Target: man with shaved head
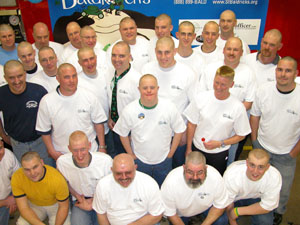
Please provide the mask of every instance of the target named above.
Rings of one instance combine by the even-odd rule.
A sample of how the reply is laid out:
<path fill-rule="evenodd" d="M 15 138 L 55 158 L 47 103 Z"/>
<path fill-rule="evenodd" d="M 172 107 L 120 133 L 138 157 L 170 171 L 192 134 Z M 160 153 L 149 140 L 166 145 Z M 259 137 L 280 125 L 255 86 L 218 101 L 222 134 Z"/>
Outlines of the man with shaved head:
<path fill-rule="evenodd" d="M 221 13 L 219 21 L 219 24 L 221 32 L 219 37 L 217 40 L 217 46 L 222 49 L 223 49 L 225 45 L 227 40 L 231 37 L 235 37 L 234 28 L 237 24 L 237 21 L 235 13 L 231 10 L 226 10 Z M 243 55 L 246 55 L 250 53 L 250 49 L 246 42 L 244 41 L 240 38 L 242 42 Z"/>
<path fill-rule="evenodd" d="M 275 70 L 280 58 L 278 51 L 283 47 L 282 40 L 282 35 L 280 31 L 276 29 L 271 29 L 265 33 L 261 41 L 260 49 L 258 52 L 249 54 L 249 55 L 242 57 L 242 61 L 249 65 L 253 70 L 255 74 L 258 85 L 262 85 L 267 82 L 271 82 L 275 81 Z"/>
<path fill-rule="evenodd" d="M 107 81 L 109 89 L 108 90 L 109 102 L 110 108 L 110 112 L 108 124 L 110 129 L 113 130 L 115 124 L 119 118 L 121 114 L 124 107 L 134 100 L 139 98 L 139 93 L 137 88 L 138 84 L 141 74 L 137 71 L 131 66 L 131 58 L 130 48 L 128 44 L 124 41 L 120 41 L 115 44 L 112 49 L 111 57 L 111 61 L 115 71 L 110 71 Z M 114 147 L 116 154 L 125 153 L 126 152 L 122 145 L 119 135 L 113 131 Z"/>
<path fill-rule="evenodd" d="M 75 52 L 82 47 L 80 35 L 80 29 L 81 29 L 78 23 L 73 21 L 69 23 L 68 22 L 66 29 L 67 36 L 69 40 L 69 42 L 65 45 L 67 45 L 64 49 L 61 57 L 63 62 L 65 62 L 70 55 L 71 55 Z"/>
<path fill-rule="evenodd" d="M 77 130 L 81 130 L 85 132 L 89 140 L 92 144 L 91 151 L 99 151 L 106 152 L 106 147 L 104 137 L 104 128 L 103 123 L 107 121 L 107 118 L 103 109 L 98 99 L 93 93 L 78 86 L 78 80 L 77 73 L 73 65 L 66 63 L 59 66 L 56 78 L 58 79 L 59 85 L 56 90 L 46 95 L 41 101 L 37 118 L 36 129 L 40 135 L 41 134 L 48 151 L 52 158 L 56 160 L 61 155 L 69 152 L 68 145 L 68 139 L 71 133 Z M 99 142 L 99 146 L 96 140 L 96 136 Z"/>
<path fill-rule="evenodd" d="M 97 56 L 97 66 L 101 71 L 106 72 L 107 68 L 107 65 L 106 54 L 103 50 L 103 46 L 97 41 L 97 36 L 95 30 L 90 26 L 84 26 L 84 27 L 80 29 L 80 33 L 81 47 L 88 47 L 93 49 Z M 67 58 L 65 62 L 72 64 L 76 69 L 78 73 L 82 71 L 82 68 L 78 62 L 78 54 L 77 54 L 79 49 L 77 49 Z"/>
<path fill-rule="evenodd" d="M 97 212 L 99 224 L 103 225 L 136 224 L 148 224 L 153 225 L 158 223 L 162 217 L 164 209 L 158 185 L 151 177 L 136 170 L 136 166 L 132 157 L 128 154 L 123 153 L 116 156 L 113 161 L 112 174 L 108 175 L 100 180 L 97 186 L 93 202 L 93 209 Z"/>
<path fill-rule="evenodd" d="M 228 194 L 221 176 L 215 168 L 206 164 L 206 160 L 203 154 L 199 152 L 192 152 L 186 156 L 185 165 L 173 169 L 168 175 L 161 188 L 162 196 L 166 208 L 164 214 L 172 224 L 185 225 L 189 224 L 190 217 L 200 214 L 202 214 L 205 218 L 201 224 L 206 225 L 206 224 L 223 225 L 227 224 L 227 219 L 224 211 L 229 203 Z"/>
<path fill-rule="evenodd" d="M 189 103 L 193 97 L 192 88 L 193 85 L 196 80 L 196 76 L 193 70 L 183 63 L 176 61 L 174 57 L 176 53 L 174 42 L 171 37 L 163 37 L 157 41 L 155 50 L 157 59 L 158 60 L 147 63 L 143 68 L 142 71 L 143 74 L 153 74 L 157 79 L 160 89 L 158 96 L 164 98 L 171 100 L 176 106 L 180 114 L 182 113 Z M 175 167 L 184 164 L 184 157 L 185 147 L 182 147 L 182 149 L 177 149 L 173 158 L 173 167 Z M 184 146 L 186 142 L 186 136 L 184 132 L 179 146 Z"/>
<path fill-rule="evenodd" d="M 97 69 L 97 56 L 92 48 L 86 47 L 82 47 L 78 52 L 78 61 L 83 70 L 78 75 L 78 86 L 84 88 L 93 92 L 100 102 L 100 103 L 104 110 L 108 119 L 109 113 L 109 105 L 107 89 L 108 90 L 106 79 L 106 74 L 102 71 Z M 111 138 L 109 134 L 109 128 L 107 123 L 108 122 L 104 123 L 105 133 L 105 138 L 107 146 L 107 151 L 113 158 L 114 154 L 113 147 L 111 143 L 112 142 Z"/>
<path fill-rule="evenodd" d="M 219 26 L 216 22 L 212 21 L 209 21 L 204 25 L 202 33 L 203 43 L 198 47 L 194 48 L 195 50 L 196 51 L 200 53 L 203 57 L 206 65 L 213 62 L 223 58 L 222 49 L 216 45 L 216 40 L 218 39 L 219 35 Z"/>
<path fill-rule="evenodd" d="M 35 75 L 40 71 L 42 70 L 42 68 L 38 61 L 36 63 L 36 57 L 35 59 L 36 53 L 36 51 L 35 51 L 30 43 L 25 41 L 23 42 L 22 42 L 18 45 L 17 50 L 19 59 L 22 63 L 25 71 L 26 71 L 26 80 L 28 81 Z"/>
<path fill-rule="evenodd" d="M 279 60 L 276 69 L 275 78 L 276 76 L 276 82 L 268 82 L 259 87 L 256 93 L 255 99 L 251 111 L 250 122 L 252 130 L 251 137 L 252 143 L 254 148 L 261 148 L 267 150 L 270 155 L 270 164 L 280 171 L 282 178 L 282 187 L 280 193 L 279 205 L 275 211 L 274 218 L 274 225 L 278 225 L 281 223 L 283 215 L 286 211 L 286 207 L 293 182 L 294 175 L 296 167 L 297 157 L 300 151 L 300 128 L 298 125 L 300 122 L 300 86 L 294 81 L 299 72 L 297 69 L 297 62 L 294 58 L 287 56 Z"/>
<path fill-rule="evenodd" d="M 235 162 L 227 168 L 224 177 L 225 184 L 229 194 L 229 198 L 232 203 L 226 209 L 229 219 L 230 225 L 237 225 L 237 221 L 240 216 L 251 215 L 252 224 L 258 225 L 267 224 L 273 224 L 273 210 L 278 207 L 279 197 L 282 181 L 279 171 L 269 163 L 270 156 L 264 149 L 254 149 L 249 152 L 247 160 L 243 160 Z"/>
<path fill-rule="evenodd" d="M 58 68 L 57 63 L 58 65 L 58 60 L 56 55 L 53 49 L 50 47 L 45 46 L 41 48 L 38 54 L 39 56 L 39 60 L 41 67 L 42 65 L 43 70 L 39 72 L 33 77 L 30 80 L 30 82 L 39 84 L 45 88 L 48 92 L 49 93 L 55 90 L 59 84 L 56 78 Z"/>
<path fill-rule="evenodd" d="M 0 27 L 0 40 L 1 44 L 0 49 L 0 65 L 4 65 L 7 61 L 12 60 L 18 60 L 17 50 L 15 42 L 15 33 L 12 27 L 8 24 L 1 24 Z"/>
<path fill-rule="evenodd" d="M 123 145 L 127 153 L 133 156 L 138 167 L 138 170 L 147 174 L 154 178 L 160 186 L 169 172 L 172 168 L 172 158 L 176 150 L 181 139 L 182 134 L 186 128 L 184 121 L 174 103 L 169 100 L 160 98 L 158 97 L 159 87 L 156 79 L 152 74 L 147 74 L 142 76 L 139 83 L 140 99 L 135 100 L 125 107 L 119 119 L 114 127 L 114 132 L 119 134 Z"/>
<path fill-rule="evenodd" d="M 38 61 L 38 56 L 37 54 L 39 50 L 43 47 L 48 46 L 46 47 L 51 47 L 59 57 L 59 58 L 61 61 L 60 57 L 62 54 L 64 47 L 63 49 L 63 45 L 55 42 L 49 41 L 49 38 L 50 36 L 48 28 L 46 24 L 41 22 L 37 22 L 33 27 L 33 37 L 35 41 L 32 45 L 34 49 L 36 52 L 36 61 Z"/>
<path fill-rule="evenodd" d="M 92 208 L 92 203 L 97 183 L 105 176 L 111 173 L 112 160 L 111 157 L 106 154 L 99 152 L 90 152 L 91 144 L 83 131 L 77 130 L 72 133 L 69 138 L 69 147 L 70 153 L 60 156 L 57 161 L 57 168 L 67 180 L 72 197 L 71 222 L 72 225 L 98 225 L 96 212 Z"/>
<path fill-rule="evenodd" d="M 42 86 L 32 83 L 26 82 L 26 72 L 25 72 L 22 64 L 18 61 L 14 60 L 9 60 L 4 67 L 4 77 L 8 83 L 0 88 L 0 111 L 2 111 L 4 116 L 4 123 L 5 131 L 2 125 L 2 121 L 0 121 L 0 136 L 6 143 L 12 145 L 12 147 L 17 159 L 21 162 L 21 156 L 28 151 L 37 151 L 46 164 L 51 165 L 55 162 L 49 157 L 45 146 L 40 135 L 36 132 L 35 127 L 36 119 L 39 105 L 42 98 L 48 92 Z"/>
<path fill-rule="evenodd" d="M 11 180 L 12 192 L 19 210 L 20 216 L 15 224 L 21 225 L 40 224 L 45 224 L 44 222 L 48 217 L 48 225 L 70 225 L 69 210 L 69 191 L 66 180 L 64 178 L 61 173 L 54 168 L 45 164 L 37 152 L 29 151 L 22 156 L 21 161 L 22 168 L 18 169 L 13 175 Z"/>
<path fill-rule="evenodd" d="M 129 17 L 125 17 L 120 21 L 119 26 L 119 31 L 121 35 L 121 40 L 119 40 L 112 44 L 107 51 L 107 57 L 110 59 L 113 46 L 118 42 L 122 40 L 123 41 L 127 43 L 129 45 L 132 57 L 132 61 L 131 63 L 133 67 L 134 68 L 138 71 L 141 71 L 142 66 L 149 61 L 148 49 L 149 47 L 149 41 L 145 38 L 137 34 L 137 27 L 136 23 L 134 19 Z"/>
<path fill-rule="evenodd" d="M 179 24 L 178 32 L 176 32 L 176 37 L 178 38 L 179 42 L 178 48 L 176 48 L 176 52 L 175 59 L 176 60 L 185 64 L 194 70 L 194 72 L 196 75 L 196 79 L 199 80 L 201 76 L 205 61 L 203 57 L 196 51 L 192 48 L 192 43 L 196 37 L 194 24 L 188 21 L 184 21 Z"/>
<path fill-rule="evenodd" d="M 170 16 L 166 14 L 163 13 L 156 17 L 155 22 L 155 33 L 156 35 L 150 39 L 149 48 L 149 53 L 150 61 L 155 60 L 156 60 L 156 56 L 155 52 L 156 44 L 157 40 L 163 37 L 171 37 L 173 40 L 175 44 L 175 47 L 177 47 L 179 43 L 177 39 L 171 36 L 171 32 L 173 29 L 172 21 Z"/>

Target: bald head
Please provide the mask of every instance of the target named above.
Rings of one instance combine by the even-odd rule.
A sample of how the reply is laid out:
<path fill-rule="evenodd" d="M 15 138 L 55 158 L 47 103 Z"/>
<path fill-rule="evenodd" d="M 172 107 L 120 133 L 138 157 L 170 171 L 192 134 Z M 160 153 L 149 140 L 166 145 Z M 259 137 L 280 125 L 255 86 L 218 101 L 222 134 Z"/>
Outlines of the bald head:
<path fill-rule="evenodd" d="M 4 66 L 4 74 L 7 74 L 8 71 L 14 68 L 18 68 L 22 69 L 23 72 L 25 72 L 23 67 L 22 63 L 16 60 L 10 60 L 6 62 Z"/>
<path fill-rule="evenodd" d="M 59 76 L 63 75 L 63 71 L 67 69 L 74 69 L 76 72 L 76 69 L 72 64 L 68 63 L 65 63 L 61 64 L 58 68 L 57 74 L 58 73 L 57 75 Z"/>
<path fill-rule="evenodd" d="M 15 49 L 15 33 L 13 29 L 10 25 L 6 24 L 1 24 L 0 27 L 0 41 L 3 49 L 7 51 L 11 51 Z"/>
<path fill-rule="evenodd" d="M 225 47 L 231 45 L 233 43 L 237 43 L 237 46 L 242 49 L 242 42 L 240 38 L 236 37 L 233 37 L 229 38 L 226 42 Z"/>
<path fill-rule="evenodd" d="M 112 170 L 115 181 L 121 185 L 122 187 L 126 188 L 131 184 L 134 179 L 136 171 L 137 166 L 134 163 L 134 161 L 132 157 L 128 154 L 123 153 L 118 155 L 114 158 L 113 163 Z"/>
<path fill-rule="evenodd" d="M 97 42 L 97 36 L 95 31 L 92 27 L 88 26 L 83 26 L 85 27 L 81 28 L 80 33 L 81 43 L 82 47 L 87 47 L 94 48 Z"/>
<path fill-rule="evenodd" d="M 79 142 L 83 142 L 87 143 L 89 142 L 87 137 L 85 133 L 82 131 L 79 130 L 75 131 L 70 135 L 69 140 L 69 145 L 72 146 L 72 143 Z"/>
<path fill-rule="evenodd" d="M 163 46 L 161 45 L 165 46 L 168 46 L 172 49 L 176 48 L 175 47 L 175 45 L 173 39 L 170 37 L 163 37 L 159 39 L 156 43 L 156 48 L 158 48 L 158 46 Z"/>
<path fill-rule="evenodd" d="M 121 153 L 123 154 L 120 154 L 114 157 L 113 164 L 113 168 L 115 168 L 121 165 L 125 165 L 129 167 L 130 168 L 134 168 L 135 165 L 133 157 L 126 153 Z"/>
<path fill-rule="evenodd" d="M 67 27 L 66 28 L 66 32 L 69 40 L 72 45 L 73 46 L 78 49 L 81 47 L 81 43 L 80 32 L 81 29 L 77 22 L 71 21 L 73 22 L 68 23 Z"/>
<path fill-rule="evenodd" d="M 237 22 L 235 13 L 233 11 L 229 10 L 226 10 L 222 12 L 220 16 L 219 24 L 221 31 L 221 35 L 226 41 L 228 37 L 234 36 L 234 27 L 235 27 Z"/>
<path fill-rule="evenodd" d="M 171 32 L 173 29 L 172 21 L 170 17 L 166 14 L 162 14 L 158 16 L 157 16 L 155 20 L 155 31 L 157 38 L 168 37 L 166 36 L 171 36 Z"/>
<path fill-rule="evenodd" d="M 18 56 L 21 61 L 23 65 L 25 70 L 28 71 L 34 69 L 36 65 L 35 58 L 36 53 L 31 44 L 28 42 L 22 41 L 24 42 L 19 43 L 18 47 L 17 45 L 17 50 Z"/>
<path fill-rule="evenodd" d="M 157 87 L 158 84 L 157 80 L 155 76 L 151 74 L 146 74 L 142 76 L 139 81 L 139 86 L 141 86 L 142 82 L 147 79 L 152 79 Z"/>
<path fill-rule="evenodd" d="M 190 163 L 194 164 L 195 165 L 206 165 L 206 159 L 204 155 L 202 153 L 197 151 L 192 151 L 194 152 L 189 153 L 186 158 L 185 163 L 186 165 Z"/>
<path fill-rule="evenodd" d="M 203 28 L 203 32 L 207 31 L 208 30 L 213 30 L 215 32 L 219 33 L 219 25 L 214 21 L 210 21 L 206 23 Z"/>
<path fill-rule="evenodd" d="M 270 29 L 272 30 L 268 30 L 264 35 L 264 37 L 268 36 L 272 36 L 277 38 L 278 42 L 281 43 L 282 39 L 282 35 L 280 31 L 277 29 Z"/>
<path fill-rule="evenodd" d="M 8 24 L 1 24 L 0 27 L 0 33 L 4 31 L 13 31 L 13 28 Z"/>
<path fill-rule="evenodd" d="M 35 41 L 35 45 L 37 49 L 39 49 L 45 46 L 49 46 L 49 32 L 48 28 L 46 24 L 41 22 L 37 22 L 33 27 L 33 37 Z"/>

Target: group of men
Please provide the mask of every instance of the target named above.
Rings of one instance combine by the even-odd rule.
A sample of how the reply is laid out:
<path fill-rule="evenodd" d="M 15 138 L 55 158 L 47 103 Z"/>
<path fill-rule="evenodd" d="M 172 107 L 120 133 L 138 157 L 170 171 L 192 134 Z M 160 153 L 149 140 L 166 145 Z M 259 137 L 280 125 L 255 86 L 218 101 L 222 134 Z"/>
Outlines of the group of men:
<path fill-rule="evenodd" d="M 187 21 L 181 23 L 175 38 L 170 35 L 173 28 L 171 18 L 163 13 L 155 19 L 155 36 L 149 41 L 137 35 L 137 26 L 132 18 L 126 17 L 121 20 L 119 28 L 121 39 L 112 44 L 105 54 L 95 32 L 90 26 L 81 27 L 75 22 L 70 22 L 65 28 L 70 42 L 63 46 L 49 40 L 49 31 L 46 25 L 39 22 L 33 26 L 34 45 L 24 41 L 16 46 L 12 27 L 0 24 L 0 35 L 2 46 L 0 53 L 5 55 L 3 85 L 0 89 L 0 110 L 3 114 L 0 123 L 0 135 L 4 142 L 12 146 L 14 154 L 5 149 L 1 141 L 0 170 L 6 170 L 3 183 L 8 186 L 0 200 L 0 208 L 4 216 L 0 223 L 8 224 L 9 213 L 19 209 L 21 215 L 17 224 L 43 224 L 44 219 L 49 216 L 49 224 L 157 224 L 164 214 L 172 224 L 188 224 L 190 217 L 201 214 L 205 217 L 203 224 L 235 224 L 239 215 L 253 215 L 253 224 L 280 224 L 285 211 L 295 171 L 296 158 L 300 150 L 299 86 L 294 81 L 298 73 L 296 60 L 289 56 L 281 58 L 277 53 L 282 47 L 280 31 L 274 29 L 266 32 L 261 42 L 261 50 L 250 54 L 247 44 L 233 33 L 237 22 L 234 12 L 227 10 L 220 15 L 220 24 L 210 21 L 202 29 L 203 44 L 196 48 L 191 47 L 196 35 L 194 25 Z M 246 136 L 250 134 L 254 149 L 250 152 L 247 160 L 228 165 L 238 158 Z M 4 156 L 11 157 L 10 161 L 3 161 Z M 72 197 L 69 204 L 69 191 Z"/>

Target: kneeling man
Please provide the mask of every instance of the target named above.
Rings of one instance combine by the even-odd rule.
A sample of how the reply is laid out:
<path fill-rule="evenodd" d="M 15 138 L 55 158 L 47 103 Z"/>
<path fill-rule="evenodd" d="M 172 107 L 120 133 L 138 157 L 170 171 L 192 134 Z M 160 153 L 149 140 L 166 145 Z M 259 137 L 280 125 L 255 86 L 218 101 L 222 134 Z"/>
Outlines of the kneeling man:
<path fill-rule="evenodd" d="M 50 166 L 44 164 L 44 163 L 37 152 L 29 151 L 24 154 L 21 159 L 21 163 L 22 167 L 15 172 L 12 177 L 11 183 L 13 195 L 16 199 L 16 203 L 21 215 L 17 222 L 18 225 L 40 224 L 45 225 L 43 221 L 48 217 L 49 219 L 49 225 L 70 225 L 70 221 L 68 216 L 69 210 L 69 191 L 67 183 L 62 175 L 57 170 Z"/>

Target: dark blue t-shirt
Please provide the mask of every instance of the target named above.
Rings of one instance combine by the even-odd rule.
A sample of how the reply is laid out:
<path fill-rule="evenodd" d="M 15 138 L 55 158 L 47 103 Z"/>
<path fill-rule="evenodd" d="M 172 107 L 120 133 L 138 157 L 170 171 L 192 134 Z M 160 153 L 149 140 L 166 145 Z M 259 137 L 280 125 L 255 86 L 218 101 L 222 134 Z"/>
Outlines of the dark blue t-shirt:
<path fill-rule="evenodd" d="M 3 113 L 5 130 L 12 138 L 20 142 L 26 142 L 33 141 L 40 137 L 37 133 L 35 129 L 38 107 L 41 99 L 47 92 L 45 88 L 40 85 L 26 82 L 26 88 L 24 92 L 18 95 L 12 93 L 7 85 L 0 87 L 0 109 Z"/>

